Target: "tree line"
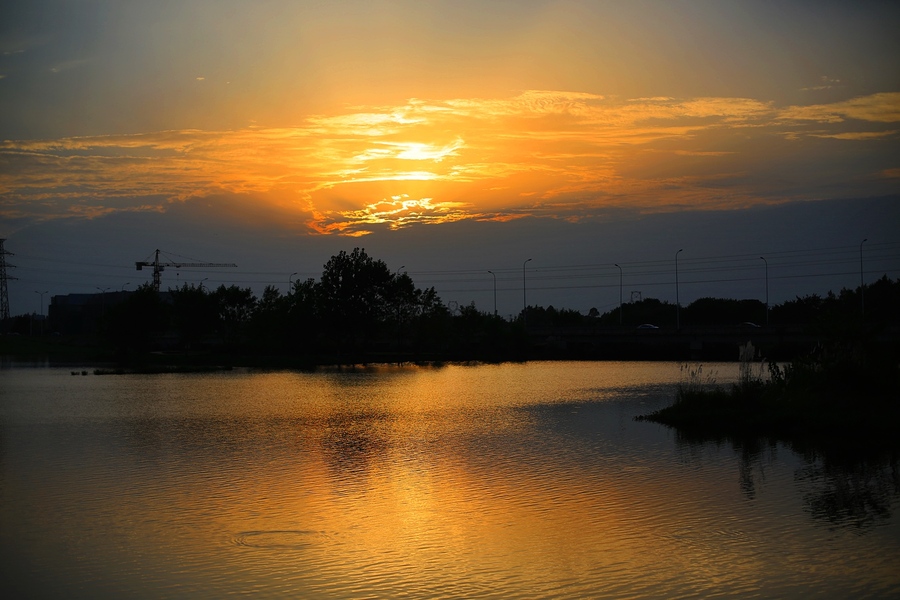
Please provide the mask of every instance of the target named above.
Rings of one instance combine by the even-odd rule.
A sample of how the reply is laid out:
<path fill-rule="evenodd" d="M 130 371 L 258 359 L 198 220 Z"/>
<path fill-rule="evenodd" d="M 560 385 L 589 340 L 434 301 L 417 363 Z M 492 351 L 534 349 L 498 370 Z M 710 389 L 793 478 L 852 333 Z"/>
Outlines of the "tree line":
<path fill-rule="evenodd" d="M 682 327 L 725 327 L 751 323 L 762 326 L 769 325 L 774 327 L 823 325 L 836 320 L 858 325 L 862 320 L 875 326 L 900 325 L 900 279 L 892 280 L 885 275 L 876 281 L 861 288 L 851 289 L 844 288 L 837 293 L 829 292 L 824 296 L 813 294 L 795 298 L 767 308 L 764 302 L 754 299 L 729 299 L 706 297 L 698 299 L 680 308 L 680 319 Z M 675 304 L 648 297 L 641 301 L 623 304 L 621 311 L 617 308 L 597 317 L 600 324 L 606 325 L 651 323 L 662 327 L 674 327 L 677 321 Z"/>
<path fill-rule="evenodd" d="M 432 288 L 418 289 L 408 274 L 392 272 L 383 261 L 369 256 L 364 249 L 356 248 L 351 252 L 340 251 L 324 265 L 321 278 L 294 281 L 286 294 L 269 285 L 258 298 L 250 288 L 223 285 L 214 290 L 187 284 L 160 294 L 147 283 L 128 295 L 125 299 L 104 309 L 99 325 L 100 333 L 119 358 L 127 359 L 160 348 L 195 351 L 213 348 L 221 352 L 336 360 L 377 359 L 378 354 L 417 357 L 438 356 L 455 360 L 528 358 L 528 334 L 554 328 L 632 329 L 645 322 L 669 329 L 676 327 L 676 305 L 653 298 L 628 303 L 602 314 L 594 308 L 586 315 L 571 309 L 529 306 L 510 321 L 476 308 L 475 303 L 450 309 Z M 900 326 L 900 281 L 884 277 L 864 287 L 820 296 L 814 294 L 769 307 L 757 300 L 701 298 L 679 309 L 681 328 L 735 327 L 751 322 L 765 327 L 808 326 L 831 321 L 860 322 L 864 309 L 866 322 Z"/>
<path fill-rule="evenodd" d="M 380 353 L 438 354 L 465 355 L 477 345 L 485 352 L 509 352 L 517 341 L 514 324 L 481 312 L 472 305 L 451 312 L 433 288 L 419 289 L 407 273 L 392 273 L 385 263 L 368 255 L 362 248 L 341 252 L 325 263 L 321 279 L 297 280 L 285 295 L 273 286 L 267 286 L 259 298 L 249 289 L 232 285 L 210 290 L 187 284 L 160 295 L 146 284 L 106 312 L 102 329 L 120 357 L 148 351 L 168 335 L 168 344 L 183 350 L 198 350 L 212 345 L 226 352 L 249 352 L 266 355 L 351 358 Z M 488 345 L 479 343 L 490 337 Z"/>

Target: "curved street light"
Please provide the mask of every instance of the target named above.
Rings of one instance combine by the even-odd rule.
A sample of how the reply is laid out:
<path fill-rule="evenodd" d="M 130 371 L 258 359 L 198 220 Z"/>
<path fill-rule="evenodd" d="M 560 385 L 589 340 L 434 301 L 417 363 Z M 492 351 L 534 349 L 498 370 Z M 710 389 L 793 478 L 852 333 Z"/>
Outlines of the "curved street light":
<path fill-rule="evenodd" d="M 684 250 L 679 248 L 675 255 L 675 272 L 676 294 L 676 329 L 680 331 L 680 307 L 679 292 L 678 269 L 678 254 Z"/>
<path fill-rule="evenodd" d="M 770 325 L 769 324 L 769 298 L 768 275 L 768 265 L 767 261 L 764 257 L 760 256 L 760 259 L 764 261 L 765 267 L 765 289 L 766 295 L 765 306 L 766 326 Z"/>
<path fill-rule="evenodd" d="M 41 325 L 40 327 L 41 331 L 41 335 L 43 334 L 43 330 L 44 312 L 43 296 L 49 292 L 47 291 L 36 291 L 33 293 L 40 294 L 40 307 Z"/>
<path fill-rule="evenodd" d="M 523 326 L 527 327 L 527 304 L 526 281 L 526 266 L 528 262 L 532 261 L 532 257 L 523 262 Z"/>
<path fill-rule="evenodd" d="M 397 341 L 398 363 L 399 365 L 399 353 L 401 349 L 402 339 L 401 303 L 400 289 L 398 284 L 397 289 L 396 303 L 397 319 Z M 395 279 L 399 281 L 399 272 L 406 267 L 403 265 L 398 268 L 395 272 Z"/>
<path fill-rule="evenodd" d="M 861 316 L 865 317 L 864 316 L 864 280 L 863 257 L 863 244 L 867 242 L 867 238 L 862 240 L 859 247 L 860 261 L 860 287 L 861 309 Z"/>
<path fill-rule="evenodd" d="M 298 274 L 298 272 L 293 272 L 289 277 L 289 288 L 288 292 L 289 294 L 292 288 L 292 278 L 293 276 Z"/>
<path fill-rule="evenodd" d="M 623 303 L 623 272 L 621 266 L 616 263 L 615 266 L 619 269 L 620 273 L 620 287 L 619 311 L 620 317 L 620 327 L 623 323 L 623 307 L 622 309 Z"/>
<path fill-rule="evenodd" d="M 497 307 L 496 284 L 496 276 L 493 271 L 490 270 L 486 271 L 493 276 L 493 289 L 494 311 L 494 316 L 497 317 Z"/>
<path fill-rule="evenodd" d="M 107 287 L 105 288 L 97 287 L 95 288 L 101 291 L 101 317 L 105 317 L 105 296 L 106 292 L 111 288 Z"/>

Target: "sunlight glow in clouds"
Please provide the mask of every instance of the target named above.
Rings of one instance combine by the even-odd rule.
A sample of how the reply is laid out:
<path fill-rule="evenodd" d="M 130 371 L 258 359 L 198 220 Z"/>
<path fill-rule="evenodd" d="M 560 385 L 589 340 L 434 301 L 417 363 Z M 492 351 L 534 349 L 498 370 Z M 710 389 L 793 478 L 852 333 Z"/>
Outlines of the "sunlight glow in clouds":
<path fill-rule="evenodd" d="M 344 114 L 311 116 L 298 127 L 203 131 L 194 129 L 125 135 L 0 142 L 2 217 L 35 221 L 70 216 L 95 216 L 121 210 L 164 210 L 168 202 L 226 193 L 242 197 L 246 203 L 274 202 L 301 217 L 309 232 L 362 236 L 377 226 L 400 228 L 416 223 L 439 223 L 467 219 L 502 220 L 538 215 L 573 220 L 593 217 L 616 207 L 649 212 L 676 208 L 713 209 L 840 195 L 846 191 L 836 182 L 870 180 L 870 195 L 887 192 L 898 164 L 867 164 L 864 151 L 857 160 L 841 158 L 839 173 L 819 173 L 809 167 L 824 154 L 829 165 L 847 154 L 845 144 L 853 144 L 853 150 L 897 140 L 900 117 L 900 93 L 879 93 L 830 104 L 778 107 L 771 102 L 746 98 L 614 98 L 579 92 L 529 91 L 508 98 L 431 100 L 412 99 L 402 105 L 359 107 Z M 786 164 L 797 174 L 783 175 Z"/>

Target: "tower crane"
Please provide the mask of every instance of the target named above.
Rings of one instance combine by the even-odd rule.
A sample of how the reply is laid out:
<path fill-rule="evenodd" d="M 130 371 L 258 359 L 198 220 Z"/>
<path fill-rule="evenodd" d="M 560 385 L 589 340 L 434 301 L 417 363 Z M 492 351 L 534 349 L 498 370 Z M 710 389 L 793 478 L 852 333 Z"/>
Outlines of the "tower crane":
<path fill-rule="evenodd" d="M 161 282 L 161 274 L 166 267 L 182 268 L 193 267 L 238 267 L 233 263 L 216 263 L 188 262 L 160 261 L 160 250 L 156 249 L 153 261 L 136 261 L 136 270 L 142 270 L 143 267 L 153 267 L 153 287 L 159 293 Z"/>

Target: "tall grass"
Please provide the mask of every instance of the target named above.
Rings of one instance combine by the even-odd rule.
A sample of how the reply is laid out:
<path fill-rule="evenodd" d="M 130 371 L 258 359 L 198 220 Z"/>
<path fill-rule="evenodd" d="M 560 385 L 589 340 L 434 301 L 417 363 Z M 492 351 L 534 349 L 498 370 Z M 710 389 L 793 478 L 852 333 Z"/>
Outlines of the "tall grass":
<path fill-rule="evenodd" d="M 722 386 L 716 382 L 716 370 L 704 374 L 703 365 L 699 364 L 695 365 L 684 363 L 680 365 L 681 379 L 676 389 L 676 403 L 689 402 L 702 402 L 706 404 L 713 400 L 726 401 L 733 397 L 738 397 L 744 400 L 760 394 L 767 379 L 765 375 L 765 361 L 756 359 L 756 349 L 750 341 L 739 347 L 739 375 L 738 382 L 728 386 Z"/>
<path fill-rule="evenodd" d="M 723 432 L 765 432 L 792 436 L 813 434 L 840 435 L 853 431 L 856 436 L 897 434 L 900 428 L 900 367 L 896 353 L 875 353 L 861 345 L 832 342 L 818 347 L 811 353 L 783 366 L 757 359 L 755 349 L 748 343 L 740 348 L 740 374 L 737 382 L 728 386 L 716 385 L 713 374 L 705 375 L 702 366 L 682 365 L 683 381 L 679 384 L 673 405 L 641 418 L 682 428 Z"/>

